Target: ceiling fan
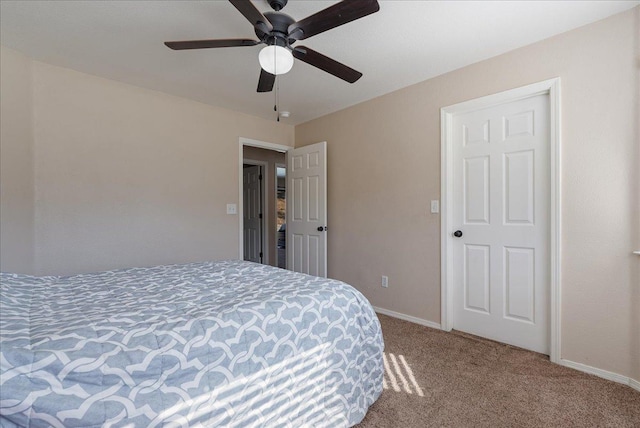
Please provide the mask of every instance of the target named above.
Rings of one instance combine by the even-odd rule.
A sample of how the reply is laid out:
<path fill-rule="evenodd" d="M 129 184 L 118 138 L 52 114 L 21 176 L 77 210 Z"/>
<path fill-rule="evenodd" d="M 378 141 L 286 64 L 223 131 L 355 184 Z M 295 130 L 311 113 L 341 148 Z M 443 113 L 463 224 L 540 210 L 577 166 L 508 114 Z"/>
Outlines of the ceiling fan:
<path fill-rule="evenodd" d="M 268 45 L 259 53 L 259 60 L 262 67 L 257 88 L 257 92 L 271 92 L 274 86 L 276 75 L 288 72 L 292 66 L 294 57 L 348 82 L 353 83 L 362 77 L 362 73 L 305 46 L 292 46 L 297 40 L 302 40 L 363 17 L 378 11 L 379 7 L 377 0 L 344 0 L 306 18 L 298 21 L 279 11 L 286 5 L 288 0 L 267 0 L 273 10 L 262 14 L 250 0 L 228 0 L 252 25 L 259 40 L 247 39 L 227 39 L 176 41 L 165 42 L 166 46 L 175 50 L 251 46 L 262 44 Z"/>

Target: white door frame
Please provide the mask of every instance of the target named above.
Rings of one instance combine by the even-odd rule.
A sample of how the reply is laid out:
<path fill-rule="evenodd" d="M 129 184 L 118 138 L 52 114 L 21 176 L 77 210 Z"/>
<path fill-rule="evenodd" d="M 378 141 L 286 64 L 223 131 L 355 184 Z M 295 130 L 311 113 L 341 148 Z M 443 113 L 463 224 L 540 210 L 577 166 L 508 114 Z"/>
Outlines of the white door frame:
<path fill-rule="evenodd" d="M 242 137 L 239 138 L 238 171 L 239 193 L 238 202 L 238 226 L 239 232 L 238 236 L 239 248 L 239 260 L 244 260 L 243 217 L 243 164 L 244 162 L 243 147 L 246 146 L 256 147 L 285 153 L 294 147 L 284 145 L 271 143 L 263 141 Z M 263 227 L 263 232 L 267 229 Z"/>
<path fill-rule="evenodd" d="M 550 103 L 550 220 L 550 261 L 550 360 L 555 363 L 560 363 L 561 337 L 561 279 L 560 275 L 561 247 L 561 196 L 561 181 L 560 83 L 560 77 L 445 107 L 441 109 L 441 264 L 441 328 L 449 332 L 453 326 L 453 258 L 452 231 L 454 227 L 452 206 L 453 200 L 453 117 L 458 114 L 485 108 L 537 95 L 548 94 Z"/>
<path fill-rule="evenodd" d="M 267 214 L 266 207 L 267 206 L 266 199 L 267 195 L 266 180 L 266 172 L 268 169 L 268 162 L 249 159 L 247 158 L 243 159 L 243 165 L 261 166 L 261 174 L 263 178 L 260 181 L 260 205 L 260 209 L 262 214 L 261 223 L 261 250 L 262 254 L 261 261 L 262 264 L 269 264 L 268 235 L 266 227 Z M 244 202 L 244 187 L 243 190 L 242 207 Z M 241 217 L 242 224 L 245 218 Z M 244 223 L 243 225 L 243 234 L 244 232 Z M 244 244 L 244 238 L 243 240 L 243 246 Z M 244 252 L 243 257 L 244 259 Z"/>

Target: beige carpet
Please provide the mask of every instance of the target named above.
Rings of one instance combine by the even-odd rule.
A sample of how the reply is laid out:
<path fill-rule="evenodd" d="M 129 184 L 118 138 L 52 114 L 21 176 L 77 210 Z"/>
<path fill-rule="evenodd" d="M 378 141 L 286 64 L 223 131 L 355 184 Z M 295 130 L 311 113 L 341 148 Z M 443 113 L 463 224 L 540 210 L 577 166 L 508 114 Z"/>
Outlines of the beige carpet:
<path fill-rule="evenodd" d="M 546 356 L 460 333 L 447 333 L 385 316 L 379 314 L 385 341 L 385 357 L 388 367 L 385 373 L 385 388 L 379 399 L 369 410 L 359 428 L 381 427 L 640 427 L 640 393 L 629 387 L 551 363 Z"/>

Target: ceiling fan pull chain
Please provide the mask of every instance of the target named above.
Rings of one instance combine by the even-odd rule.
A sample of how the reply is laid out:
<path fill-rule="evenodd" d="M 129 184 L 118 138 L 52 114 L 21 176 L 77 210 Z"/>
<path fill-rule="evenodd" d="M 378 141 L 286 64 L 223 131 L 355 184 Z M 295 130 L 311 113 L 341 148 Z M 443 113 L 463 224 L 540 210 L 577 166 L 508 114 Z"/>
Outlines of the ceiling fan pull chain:
<path fill-rule="evenodd" d="M 279 101 L 279 78 L 276 74 L 276 82 L 275 93 L 276 103 L 277 121 L 278 123 L 280 120 Z"/>
<path fill-rule="evenodd" d="M 274 73 L 275 77 L 276 89 L 274 92 L 274 111 L 276 112 L 277 116 L 277 121 L 279 121 L 278 102 L 278 83 L 277 64 L 276 57 L 275 53 L 273 57 L 274 67 Z M 274 44 L 273 45 L 275 49 L 276 43 L 275 38 L 274 40 Z"/>

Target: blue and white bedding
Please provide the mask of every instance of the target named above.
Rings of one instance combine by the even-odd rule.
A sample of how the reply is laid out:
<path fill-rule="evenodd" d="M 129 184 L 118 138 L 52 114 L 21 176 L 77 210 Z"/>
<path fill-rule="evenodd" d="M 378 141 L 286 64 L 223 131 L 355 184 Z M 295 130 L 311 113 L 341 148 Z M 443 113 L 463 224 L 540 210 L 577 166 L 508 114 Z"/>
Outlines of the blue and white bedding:
<path fill-rule="evenodd" d="M 361 421 L 367 410 L 382 392 L 383 364 L 382 360 L 383 342 L 379 322 L 370 304 L 358 291 L 344 283 L 242 261 L 227 261 L 129 269 L 63 277 L 37 277 L 4 273 L 0 278 L 0 426 L 94 427 L 103 426 L 152 427 L 159 426 L 290 427 L 311 426 L 351 426 Z"/>

